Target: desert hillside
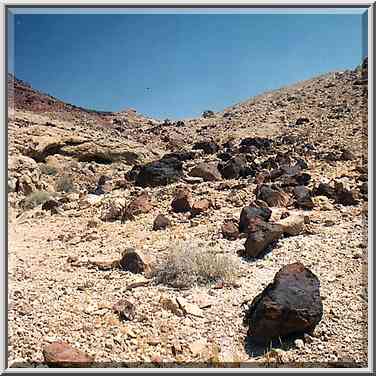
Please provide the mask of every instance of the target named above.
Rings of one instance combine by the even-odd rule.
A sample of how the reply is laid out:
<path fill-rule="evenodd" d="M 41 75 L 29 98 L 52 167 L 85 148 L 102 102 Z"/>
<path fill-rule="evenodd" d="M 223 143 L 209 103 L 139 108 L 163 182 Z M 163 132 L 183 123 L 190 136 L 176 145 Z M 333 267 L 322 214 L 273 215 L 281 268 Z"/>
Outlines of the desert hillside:
<path fill-rule="evenodd" d="M 209 366 L 250 367 L 363 367 L 367 365 L 367 311 L 368 307 L 367 248 L 368 191 L 367 130 L 368 76 L 366 59 L 359 67 L 341 72 L 333 72 L 254 97 L 217 113 L 207 109 L 200 118 L 175 121 L 153 119 L 132 109 L 114 113 L 80 108 L 38 91 L 13 76 L 8 75 L 8 197 L 9 219 L 9 365 L 13 367 L 43 367 L 84 363 L 88 365 L 114 367 Z"/>

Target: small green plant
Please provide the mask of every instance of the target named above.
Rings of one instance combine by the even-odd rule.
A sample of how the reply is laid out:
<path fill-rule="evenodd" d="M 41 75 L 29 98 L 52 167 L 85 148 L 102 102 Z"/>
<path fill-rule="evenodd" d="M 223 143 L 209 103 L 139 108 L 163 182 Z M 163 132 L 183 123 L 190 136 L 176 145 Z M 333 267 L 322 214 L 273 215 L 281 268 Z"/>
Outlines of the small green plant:
<path fill-rule="evenodd" d="M 61 192 L 69 193 L 75 191 L 73 179 L 68 175 L 64 175 L 58 179 L 55 186 L 56 191 Z"/>
<path fill-rule="evenodd" d="M 218 253 L 214 248 L 209 248 L 203 244 L 187 242 L 180 242 L 171 246 L 168 255 L 156 269 L 154 272 L 154 276 L 157 282 L 181 288 L 187 287 L 191 287 L 195 285 L 204 285 L 221 281 L 225 283 L 233 283 L 237 276 L 239 268 L 239 260 L 230 255 L 225 255 Z"/>
<path fill-rule="evenodd" d="M 43 175 L 54 176 L 56 175 L 58 171 L 57 170 L 55 167 L 47 164 L 41 164 L 40 169 L 40 170 Z"/>
<path fill-rule="evenodd" d="M 32 209 L 42 204 L 51 198 L 52 196 L 50 192 L 42 191 L 35 191 L 26 196 L 22 203 L 22 207 L 25 209 Z"/>

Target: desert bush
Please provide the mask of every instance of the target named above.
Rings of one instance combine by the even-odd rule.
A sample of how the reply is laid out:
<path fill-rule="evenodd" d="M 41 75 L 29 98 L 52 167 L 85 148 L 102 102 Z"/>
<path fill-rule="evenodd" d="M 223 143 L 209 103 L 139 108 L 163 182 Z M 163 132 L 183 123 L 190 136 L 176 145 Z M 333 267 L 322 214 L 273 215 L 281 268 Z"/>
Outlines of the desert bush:
<path fill-rule="evenodd" d="M 75 191 L 73 179 L 68 175 L 64 175 L 58 179 L 55 186 L 56 191 L 61 192 L 67 192 L 65 193 L 73 192 Z"/>
<path fill-rule="evenodd" d="M 40 166 L 40 170 L 43 175 L 55 176 L 56 175 L 58 171 L 57 171 L 56 167 L 46 164 L 41 164 Z"/>
<path fill-rule="evenodd" d="M 176 287 L 189 287 L 197 285 L 204 285 L 221 281 L 232 284 L 237 276 L 239 268 L 239 263 L 238 259 L 231 255 L 226 255 L 219 253 L 216 249 L 208 247 L 203 243 L 187 241 L 183 241 L 172 245 L 167 256 L 155 269 L 153 275 L 157 283 L 162 283 Z"/>
<path fill-rule="evenodd" d="M 42 204 L 51 198 L 52 198 L 52 196 L 50 192 L 42 191 L 36 191 L 31 193 L 27 196 L 25 198 L 22 202 L 21 205 L 23 209 L 32 209 Z"/>

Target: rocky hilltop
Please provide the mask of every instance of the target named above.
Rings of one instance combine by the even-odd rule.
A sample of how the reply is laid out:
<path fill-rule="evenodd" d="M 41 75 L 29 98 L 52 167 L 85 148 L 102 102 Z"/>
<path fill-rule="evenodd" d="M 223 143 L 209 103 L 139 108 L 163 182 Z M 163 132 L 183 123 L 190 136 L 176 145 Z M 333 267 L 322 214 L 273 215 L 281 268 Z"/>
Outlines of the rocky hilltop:
<path fill-rule="evenodd" d="M 132 110 L 114 113 L 89 110 L 71 105 L 38 91 L 11 75 L 8 79 L 9 325 L 9 362 L 12 367 L 85 366 L 132 367 L 188 366 L 203 367 L 363 367 L 367 365 L 367 200 L 368 195 L 367 126 L 367 59 L 354 70 L 330 73 L 255 97 L 217 113 L 206 109 L 200 118 L 176 121 L 151 119 Z"/>

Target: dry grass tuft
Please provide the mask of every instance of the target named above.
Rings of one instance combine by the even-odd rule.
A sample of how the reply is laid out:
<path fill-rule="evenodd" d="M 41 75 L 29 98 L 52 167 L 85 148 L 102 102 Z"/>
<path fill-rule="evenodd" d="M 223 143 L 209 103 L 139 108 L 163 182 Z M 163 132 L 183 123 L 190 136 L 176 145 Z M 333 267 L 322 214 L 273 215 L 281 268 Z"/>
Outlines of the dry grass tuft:
<path fill-rule="evenodd" d="M 239 266 L 239 259 L 233 256 L 221 254 L 216 249 L 208 247 L 201 243 L 194 243 L 186 241 L 181 241 L 171 246 L 168 255 L 156 268 L 153 275 L 157 282 L 180 288 L 191 287 L 197 285 L 204 285 L 220 281 L 230 284 L 234 282 L 238 274 Z"/>

